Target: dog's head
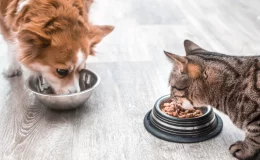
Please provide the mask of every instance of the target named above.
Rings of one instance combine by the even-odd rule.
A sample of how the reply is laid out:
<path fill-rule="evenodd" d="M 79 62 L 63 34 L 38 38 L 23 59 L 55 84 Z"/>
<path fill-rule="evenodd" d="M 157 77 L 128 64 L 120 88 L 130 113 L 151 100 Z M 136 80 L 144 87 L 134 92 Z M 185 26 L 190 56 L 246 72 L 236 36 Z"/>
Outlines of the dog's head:
<path fill-rule="evenodd" d="M 84 68 L 87 57 L 94 54 L 93 48 L 98 43 L 113 30 L 113 26 L 98 26 L 88 23 L 80 14 L 77 9 L 78 8 L 65 10 L 64 9 L 60 10 L 56 9 L 52 16 L 44 18 L 35 15 L 28 18 L 24 18 L 27 23 L 23 24 L 17 35 L 20 50 L 19 59 L 22 64 L 29 69 L 38 73 L 46 80 L 56 94 L 66 94 L 79 91 L 79 71 Z"/>

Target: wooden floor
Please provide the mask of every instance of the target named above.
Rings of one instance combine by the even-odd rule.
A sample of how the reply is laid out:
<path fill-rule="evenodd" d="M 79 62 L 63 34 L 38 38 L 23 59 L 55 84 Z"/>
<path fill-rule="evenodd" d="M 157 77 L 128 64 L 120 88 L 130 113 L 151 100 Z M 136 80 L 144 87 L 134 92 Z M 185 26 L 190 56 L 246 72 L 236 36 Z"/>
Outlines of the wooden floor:
<path fill-rule="evenodd" d="M 202 143 L 188 144 L 171 143 L 155 138 L 144 129 L 143 122 L 144 115 L 153 107 L 155 100 L 161 96 L 169 93 L 167 83 L 171 65 L 166 59 L 162 51 L 165 50 L 184 55 L 183 40 L 189 39 L 194 41 L 209 50 L 213 50 L 234 55 L 251 55 L 260 54 L 260 0 L 247 1 L 243 0 L 202 0 L 196 1 L 190 0 L 96 0 L 91 11 L 92 22 L 98 24 L 111 24 L 116 26 L 115 31 L 102 42 L 97 48 L 97 55 L 88 59 L 88 67 L 100 74 L 103 81 L 84 106 L 76 110 L 59 112 L 51 110 L 42 105 L 31 95 L 27 92 L 23 85 L 23 77 L 7 79 L 0 75 L 0 160 L 146 160 L 234 160 L 228 151 L 229 145 L 244 138 L 243 133 L 233 125 L 227 116 L 220 114 L 224 122 L 223 132 L 217 137 Z M 2 70 L 5 60 L 7 46 L 1 38 L 0 43 L 0 69 Z"/>

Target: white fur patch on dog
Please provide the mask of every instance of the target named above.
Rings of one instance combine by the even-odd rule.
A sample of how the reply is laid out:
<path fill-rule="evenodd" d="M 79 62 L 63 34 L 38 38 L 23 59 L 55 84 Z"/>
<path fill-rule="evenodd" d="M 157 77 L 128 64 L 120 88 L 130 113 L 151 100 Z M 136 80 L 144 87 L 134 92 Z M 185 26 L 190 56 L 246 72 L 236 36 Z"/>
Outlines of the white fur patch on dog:
<path fill-rule="evenodd" d="M 77 70 L 82 64 L 83 63 L 85 62 L 85 56 L 83 52 L 81 51 L 83 50 L 79 50 L 77 54 L 77 61 L 75 65 L 75 70 Z M 74 92 L 80 92 L 79 79 L 79 77 L 75 75 L 74 75 L 73 79 L 74 83 L 73 89 L 71 88 L 70 90 Z"/>
<path fill-rule="evenodd" d="M 22 10 L 24 6 L 28 4 L 30 0 L 20 0 L 20 1 L 17 8 L 16 13 L 17 14 Z"/>
<path fill-rule="evenodd" d="M 77 59 L 78 57 L 77 61 L 76 66 L 77 69 L 85 60 L 84 54 L 80 49 L 77 54 Z"/>
<path fill-rule="evenodd" d="M 74 92 L 80 92 L 79 79 L 79 77 L 77 77 L 74 75 L 73 79 L 74 77 L 74 90 L 75 88 Z M 73 93 L 73 90 L 72 91 Z"/>

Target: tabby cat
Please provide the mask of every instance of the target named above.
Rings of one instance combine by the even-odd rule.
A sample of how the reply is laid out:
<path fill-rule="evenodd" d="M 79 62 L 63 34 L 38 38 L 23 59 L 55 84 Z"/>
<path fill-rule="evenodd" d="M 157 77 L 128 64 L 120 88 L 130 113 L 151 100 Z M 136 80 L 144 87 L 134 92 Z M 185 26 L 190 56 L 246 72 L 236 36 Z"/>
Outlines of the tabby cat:
<path fill-rule="evenodd" d="M 171 72 L 169 80 L 169 84 L 171 87 L 171 96 L 185 98 L 191 102 L 194 106 L 199 107 L 207 105 L 210 105 L 223 112 L 228 115 L 235 125 L 246 132 L 246 136 L 244 141 L 238 141 L 230 146 L 229 150 L 232 155 L 240 160 L 260 160 L 260 56 L 241 57 L 237 56 L 230 56 L 214 52 L 210 52 L 203 49 L 196 44 L 188 40 L 184 40 L 184 45 L 186 52 L 186 56 L 180 56 L 166 52 L 165 53 L 170 60 L 175 64 Z"/>

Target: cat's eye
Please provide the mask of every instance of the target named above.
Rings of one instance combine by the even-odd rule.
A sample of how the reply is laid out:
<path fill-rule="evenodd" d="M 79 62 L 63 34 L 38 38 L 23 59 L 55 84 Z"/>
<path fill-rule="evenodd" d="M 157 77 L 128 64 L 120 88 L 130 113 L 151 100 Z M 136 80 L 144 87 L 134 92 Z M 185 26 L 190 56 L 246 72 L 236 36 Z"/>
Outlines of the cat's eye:
<path fill-rule="evenodd" d="M 64 76 L 63 77 L 68 75 L 69 74 L 69 70 L 67 69 L 56 69 L 56 71 L 60 76 Z"/>

